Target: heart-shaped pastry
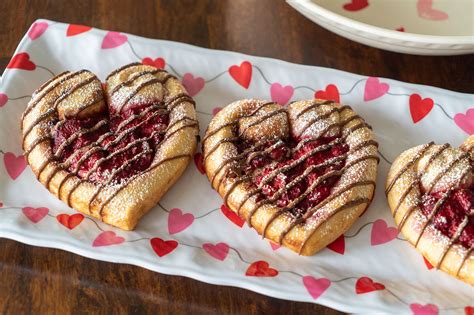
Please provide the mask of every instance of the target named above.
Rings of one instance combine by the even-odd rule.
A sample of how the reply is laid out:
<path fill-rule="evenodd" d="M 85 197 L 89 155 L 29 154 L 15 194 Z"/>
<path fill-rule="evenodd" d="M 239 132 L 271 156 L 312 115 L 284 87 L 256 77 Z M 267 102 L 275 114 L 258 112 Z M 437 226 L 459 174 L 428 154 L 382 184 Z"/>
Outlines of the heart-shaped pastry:
<path fill-rule="evenodd" d="M 242 218 L 260 234 L 274 242 L 285 246 L 303 255 L 312 255 L 332 242 L 348 229 L 371 202 L 374 192 L 378 159 L 376 146 L 370 126 L 348 106 L 343 106 L 334 102 L 316 99 L 291 103 L 287 109 L 275 103 L 256 100 L 243 100 L 232 103 L 217 113 L 210 123 L 203 142 L 204 166 L 212 186 L 223 198 L 225 204 Z"/>
<path fill-rule="evenodd" d="M 62 73 L 44 84 L 35 92 L 22 117 L 23 148 L 28 162 L 40 182 L 60 199 L 75 209 L 126 230 L 133 229 L 140 218 L 154 206 L 182 173 L 192 158 L 197 144 L 198 124 L 194 107 L 194 102 L 177 79 L 164 70 L 136 63 L 117 69 L 108 76 L 104 87 L 94 74 L 86 70 Z"/>
<path fill-rule="evenodd" d="M 394 161 L 388 175 L 386 185 L 386 193 L 391 210 L 398 228 L 409 242 L 434 266 L 473 285 L 474 285 L 474 175 L 473 167 L 474 163 L 474 136 L 470 136 L 460 148 L 452 148 L 449 144 L 439 145 L 432 143 L 417 146 L 405 151 Z"/>

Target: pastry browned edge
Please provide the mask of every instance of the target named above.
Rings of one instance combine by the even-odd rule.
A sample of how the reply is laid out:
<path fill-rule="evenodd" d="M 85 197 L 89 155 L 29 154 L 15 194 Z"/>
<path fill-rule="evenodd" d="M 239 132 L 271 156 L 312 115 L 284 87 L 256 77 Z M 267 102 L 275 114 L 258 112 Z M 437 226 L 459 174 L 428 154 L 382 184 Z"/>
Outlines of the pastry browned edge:
<path fill-rule="evenodd" d="M 474 259 L 472 241 L 472 233 L 474 229 L 473 189 L 474 185 L 473 163 L 474 159 L 474 136 L 470 136 L 459 148 L 453 148 L 449 144 L 439 145 L 432 143 L 417 146 L 405 151 L 394 161 L 388 175 L 386 185 L 386 193 L 391 210 L 398 228 L 408 241 L 434 266 L 474 286 Z M 463 197 L 469 203 L 465 203 L 467 210 L 462 213 L 459 207 L 457 212 L 446 212 L 445 207 L 449 206 L 454 209 L 449 203 L 451 199 Z M 426 208 L 433 193 L 437 196 L 430 204 L 430 209 Z M 449 228 L 450 234 L 443 233 L 444 225 Z M 451 214 L 456 216 L 456 220 L 452 219 Z"/>
<path fill-rule="evenodd" d="M 23 115 L 21 123 L 23 139 L 23 147 L 27 161 L 39 181 L 56 196 L 74 209 L 125 230 L 133 230 L 140 218 L 153 207 L 180 176 L 191 160 L 197 144 L 198 126 L 193 100 L 187 93 L 177 78 L 163 70 L 137 63 L 133 63 L 122 67 L 112 72 L 107 78 L 103 88 L 101 81 L 90 71 L 64 72 L 54 77 L 35 91 Z M 167 118 L 168 124 L 158 131 L 154 130 L 155 125 L 146 125 L 151 130 L 148 138 L 138 139 L 132 143 L 119 143 L 134 134 L 133 124 L 139 124 L 144 117 L 154 117 L 155 113 Z M 54 135 L 67 124 L 73 125 L 72 120 L 94 120 L 96 116 L 106 117 L 91 128 L 82 128 L 65 140 L 65 145 L 53 152 L 55 141 Z M 112 108 L 116 116 L 127 112 L 127 118 L 122 118 L 123 126 L 119 125 L 112 135 L 107 128 L 101 139 L 82 148 L 75 148 L 77 139 L 113 124 L 106 116 L 112 116 Z M 101 181 L 91 181 L 90 178 L 99 178 L 95 172 L 108 165 L 113 157 L 116 161 L 127 150 L 137 150 L 138 146 L 141 151 L 132 158 L 122 161 L 107 172 L 101 173 Z M 81 176 L 80 168 L 88 165 L 88 156 L 100 153 L 103 159 L 90 167 L 93 173 Z M 118 141 L 109 146 L 111 151 L 114 146 L 129 145 L 123 151 L 112 153 L 106 150 L 106 142 L 98 143 L 109 136 Z M 74 159 L 62 159 L 60 154 L 66 154 L 68 145 L 74 146 L 74 153 L 80 154 Z M 143 166 L 135 166 L 137 161 L 146 157 L 150 165 L 137 173 L 133 170 Z"/>
<path fill-rule="evenodd" d="M 203 157 L 205 169 L 212 186 L 222 197 L 226 205 L 243 219 L 260 234 L 275 243 L 281 244 L 302 255 L 312 255 L 323 248 L 345 232 L 366 209 L 373 200 L 378 160 L 377 147 L 370 126 L 348 106 L 342 106 L 334 101 L 314 100 L 293 102 L 286 108 L 275 103 L 258 100 L 240 100 L 225 107 L 212 119 L 203 140 Z M 339 169 L 330 170 L 307 185 L 306 190 L 294 199 L 287 201 L 281 199 L 282 193 L 289 193 L 293 189 L 294 180 L 308 183 L 308 173 L 326 167 L 331 169 L 331 163 L 323 165 L 315 164 L 307 167 L 299 179 L 290 180 L 270 198 L 262 198 L 262 188 L 267 180 L 275 181 L 276 176 L 284 176 L 286 171 L 290 173 L 309 162 L 310 158 L 333 151 L 336 145 L 340 148 L 346 148 L 347 152 L 332 159 Z M 264 160 L 272 156 L 274 148 L 279 148 L 288 155 L 297 151 L 324 138 L 331 142 L 317 146 L 298 158 L 303 162 L 287 161 L 289 168 L 279 167 L 261 179 L 261 185 L 256 185 L 254 181 L 262 168 L 250 169 L 258 155 Z M 303 208 L 301 199 L 312 195 L 330 180 L 333 186 L 328 197 L 315 204 L 304 201 L 308 208 Z M 258 152 L 253 151 L 269 138 L 275 144 Z M 282 149 L 291 139 L 300 143 L 295 147 Z M 242 143 L 250 143 L 250 149 L 238 149 Z M 280 201 L 288 202 L 286 206 L 277 206 Z"/>

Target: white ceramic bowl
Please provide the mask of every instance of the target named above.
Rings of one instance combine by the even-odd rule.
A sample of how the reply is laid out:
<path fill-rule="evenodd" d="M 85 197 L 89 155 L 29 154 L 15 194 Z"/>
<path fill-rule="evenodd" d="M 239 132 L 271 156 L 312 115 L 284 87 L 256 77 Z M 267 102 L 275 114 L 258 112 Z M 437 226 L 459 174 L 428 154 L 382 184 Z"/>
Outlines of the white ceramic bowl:
<path fill-rule="evenodd" d="M 312 21 L 333 32 L 349 39 L 374 47 L 397 52 L 424 55 L 454 55 L 474 53 L 474 1 L 470 0 L 287 0 L 287 3 Z"/>

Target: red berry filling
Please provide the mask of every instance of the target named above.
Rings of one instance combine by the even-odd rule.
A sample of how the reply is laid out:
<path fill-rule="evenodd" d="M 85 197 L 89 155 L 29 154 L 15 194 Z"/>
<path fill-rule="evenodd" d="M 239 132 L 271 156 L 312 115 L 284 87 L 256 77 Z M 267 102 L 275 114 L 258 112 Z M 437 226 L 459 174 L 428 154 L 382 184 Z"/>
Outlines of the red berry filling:
<path fill-rule="evenodd" d="M 444 202 L 437 210 L 437 212 L 431 221 L 437 229 L 447 237 L 452 238 L 455 236 L 458 229 L 467 215 L 468 217 L 468 221 L 462 232 L 456 242 L 469 249 L 474 244 L 474 217 L 469 214 L 473 211 L 474 203 L 474 187 L 469 187 L 471 188 L 458 189 L 450 193 L 448 197 Z M 436 192 L 429 194 L 424 194 L 422 197 L 422 201 L 421 210 L 425 216 L 429 216 L 432 212 L 437 202 L 444 196 L 446 192 Z"/>
<path fill-rule="evenodd" d="M 148 108 L 155 104 L 143 104 L 129 109 L 121 114 L 109 118 L 105 115 L 84 119 L 70 119 L 62 121 L 58 121 L 52 132 L 53 140 L 53 153 L 59 155 L 58 159 L 67 166 L 68 170 L 72 172 L 77 171 L 78 176 L 91 182 L 108 183 L 118 183 L 147 169 L 153 160 L 155 148 L 162 141 L 169 122 L 169 116 L 162 109 Z"/>
<path fill-rule="evenodd" d="M 328 197 L 340 177 L 340 173 L 328 174 L 331 172 L 340 170 L 344 167 L 347 153 L 350 148 L 338 137 L 324 137 L 317 139 L 311 139 L 307 138 L 283 140 L 270 140 L 262 144 L 243 142 L 238 146 L 240 153 L 250 151 L 247 157 L 247 161 L 242 170 L 245 175 L 251 175 L 253 188 L 262 187 L 257 197 L 257 201 L 267 199 L 277 207 L 285 208 L 296 217 L 300 217 L 309 209 L 315 206 Z"/>

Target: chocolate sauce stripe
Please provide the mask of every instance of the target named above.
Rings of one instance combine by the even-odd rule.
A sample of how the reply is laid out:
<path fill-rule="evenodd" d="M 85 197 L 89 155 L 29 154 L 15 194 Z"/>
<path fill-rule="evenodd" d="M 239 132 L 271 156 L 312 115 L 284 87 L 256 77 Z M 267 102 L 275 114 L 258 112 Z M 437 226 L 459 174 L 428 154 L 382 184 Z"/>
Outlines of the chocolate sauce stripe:
<path fill-rule="evenodd" d="M 121 113 L 124 107 L 128 104 L 130 100 L 134 97 L 144 88 L 151 85 L 158 83 L 163 84 L 167 83 L 165 82 L 173 76 L 169 74 L 162 79 L 158 78 L 154 77 L 154 78 L 143 82 L 136 86 L 135 89 L 130 92 L 127 96 L 123 102 L 118 108 L 117 113 Z"/>
<path fill-rule="evenodd" d="M 307 129 L 317 122 L 318 122 L 329 117 L 336 112 L 340 112 L 339 111 L 340 108 L 334 108 L 329 111 L 325 113 L 315 117 L 309 120 L 308 121 L 303 129 L 304 130 L 306 131 Z M 296 116 L 299 117 L 299 116 L 300 115 Z M 301 134 L 300 135 L 301 137 Z"/>
<path fill-rule="evenodd" d="M 196 105 L 196 104 L 194 100 L 186 93 L 180 93 L 166 100 L 168 110 L 171 111 L 175 109 L 175 107 L 176 107 L 185 102 L 188 102 L 192 104 L 195 109 Z"/>
<path fill-rule="evenodd" d="M 245 115 L 243 115 L 234 121 L 228 122 L 218 127 L 211 131 L 207 131 L 205 136 L 203 139 L 203 147 L 205 142 L 209 137 L 210 137 L 217 133 L 222 129 L 233 125 L 237 125 L 240 119 L 244 118 L 248 118 L 251 117 L 257 113 L 263 108 L 270 105 L 274 105 L 276 103 L 272 102 L 268 102 L 261 104 L 249 114 Z"/>
<path fill-rule="evenodd" d="M 100 120 L 100 121 L 90 128 L 84 129 L 80 129 L 69 136 L 57 149 L 55 155 L 54 153 L 54 158 L 57 159 L 61 156 L 63 152 L 66 148 L 68 146 L 74 141 L 78 139 L 79 137 L 88 133 L 93 132 L 99 129 L 104 126 L 108 122 L 105 120 Z"/>
<path fill-rule="evenodd" d="M 152 70 L 147 70 L 139 72 L 137 72 L 131 75 L 127 80 L 122 82 L 114 87 L 110 93 L 110 97 L 112 97 L 117 91 L 126 86 L 130 85 L 137 80 L 142 77 L 149 74 L 154 75 L 161 72 L 167 72 L 163 69 L 154 69 Z"/>
<path fill-rule="evenodd" d="M 448 244 L 444 248 L 442 254 L 435 267 L 438 270 L 444 260 L 448 252 L 454 244 L 454 243 L 458 241 L 458 240 L 468 223 L 468 216 L 465 216 L 463 220 L 459 226 L 458 227 L 455 233 L 450 240 Z"/>
<path fill-rule="evenodd" d="M 290 224 L 287 233 L 295 226 L 314 215 L 314 213 L 325 205 L 329 203 L 326 198 L 320 202 L 320 203 L 309 209 L 307 211 L 302 217 L 297 224 Z M 371 155 L 366 155 L 352 161 L 344 166 L 339 172 L 341 175 L 348 169 L 361 162 L 372 159 L 377 160 L 379 156 Z M 338 196 L 348 191 L 354 187 L 348 186 L 332 194 Z M 288 205 L 286 211 L 290 210 L 292 206 L 293 207 L 304 199 L 298 198 L 300 200 L 292 205 Z M 318 185 L 323 181 L 311 186 L 313 186 L 310 192 L 315 189 L 317 185 Z M 284 238 L 286 234 L 282 234 L 280 241 Z M 372 181 L 372 182 L 375 187 L 375 182 Z M 338 175 L 337 173 L 333 175 Z M 284 212 L 280 213 L 283 214 Z M 271 222 L 267 223 L 270 224 Z M 332 176 L 332 175 L 327 178 Z M 358 186 L 353 186 L 356 187 Z"/>
<path fill-rule="evenodd" d="M 70 96 L 83 87 L 87 86 L 89 84 L 94 82 L 98 82 L 97 76 L 93 75 L 92 76 L 84 80 L 80 81 L 71 87 L 57 98 L 53 103 L 53 108 L 57 109 L 60 103 L 61 103 Z"/>
<path fill-rule="evenodd" d="M 420 172 L 417 173 L 421 174 L 424 174 L 428 168 L 431 163 L 438 157 L 448 148 L 451 147 L 447 144 L 445 144 L 439 148 L 434 154 L 432 154 L 423 168 Z M 395 217 L 398 212 L 398 210 L 403 202 L 415 185 L 419 184 L 420 180 L 421 179 L 417 179 L 412 182 L 410 186 L 402 195 L 393 211 L 393 215 L 394 219 Z"/>
<path fill-rule="evenodd" d="M 313 100 L 313 102 L 311 105 L 307 106 L 296 115 L 296 119 L 297 119 L 303 115 L 305 113 L 320 106 L 325 105 L 333 105 L 338 104 L 333 101 L 330 100 L 322 102 L 316 101 L 318 100 Z M 336 111 L 339 111 L 339 108 L 336 107 L 330 111 L 332 113 Z M 325 113 L 324 115 L 326 115 Z"/>
<path fill-rule="evenodd" d="M 430 194 L 432 190 L 436 185 L 441 178 L 445 175 L 459 162 L 469 157 L 469 152 L 468 154 L 467 152 L 460 155 L 452 161 L 451 162 L 447 167 L 440 172 L 439 172 L 435 178 L 430 184 L 429 188 L 427 190 L 427 194 Z"/>
<path fill-rule="evenodd" d="M 21 120 L 23 121 L 26 116 L 41 100 L 53 90 L 57 87 L 70 79 L 71 79 L 85 72 L 87 72 L 87 70 L 82 70 L 77 72 L 72 73 L 68 73 L 67 75 L 62 77 L 62 78 L 57 76 L 52 78 L 50 83 L 51 83 L 56 79 L 61 79 L 56 81 L 53 85 L 50 85 L 46 90 L 42 91 L 42 95 L 36 98 L 35 94 L 35 98 L 31 100 L 24 112 L 23 112 Z"/>
<path fill-rule="evenodd" d="M 135 114 L 122 121 L 117 127 L 116 132 L 120 132 L 123 128 L 135 120 L 144 116 L 150 112 L 154 110 L 156 110 L 157 111 L 151 115 L 154 117 L 160 113 L 166 114 L 169 112 L 167 111 L 162 110 L 163 108 L 158 105 L 153 105 L 138 113 L 140 114 Z"/>
<path fill-rule="evenodd" d="M 29 155 L 36 147 L 38 145 L 43 142 L 47 140 L 52 140 L 52 137 L 49 135 L 45 135 L 34 140 L 33 143 L 32 142 L 27 150 L 23 150 L 25 151 L 24 155 L 26 160 L 28 160 Z"/>
<path fill-rule="evenodd" d="M 43 90 L 50 84 L 55 80 L 56 80 L 69 73 L 71 72 L 67 71 L 64 71 L 53 77 L 48 80 L 44 83 L 37 89 L 32 93 L 33 95 L 34 96 L 38 94 Z"/>
<path fill-rule="evenodd" d="M 283 114 L 287 115 L 287 112 L 285 108 L 280 108 L 282 109 L 277 109 L 279 110 L 272 111 L 264 115 L 257 117 L 257 119 L 249 124 L 240 132 L 239 137 L 243 137 L 247 131 L 248 130 L 253 127 L 273 117 L 274 116 L 281 114 Z"/>
<path fill-rule="evenodd" d="M 331 213 L 325 220 L 320 222 L 317 226 L 313 227 L 313 232 L 303 241 L 298 253 L 301 255 L 302 252 L 306 244 L 309 240 L 311 237 L 324 222 L 326 222 L 339 212 L 349 208 L 358 206 L 362 204 L 368 204 L 372 201 L 371 200 L 367 198 L 359 198 L 361 199 L 356 199 L 349 202 L 343 205 L 331 212 Z M 280 242 L 284 239 L 281 239 L 280 241 Z"/>
<path fill-rule="evenodd" d="M 158 162 L 151 166 L 150 167 L 149 169 L 142 173 L 138 174 L 135 175 L 126 182 L 116 189 L 112 195 L 106 200 L 102 203 L 100 208 L 99 209 L 99 213 L 102 218 L 103 214 L 103 210 L 106 205 L 122 190 L 132 182 L 135 178 L 152 170 L 164 163 L 167 162 L 185 157 L 189 158 L 189 159 L 193 158 L 188 154 L 181 154 L 183 155 L 178 155 L 173 157 L 167 158 Z"/>
<path fill-rule="evenodd" d="M 229 137 L 220 139 L 211 149 L 207 150 L 206 151 L 203 157 L 204 163 L 205 163 L 212 153 L 213 153 L 224 143 L 232 143 L 232 142 L 240 140 L 240 138 L 235 136 L 233 137 Z"/>
<path fill-rule="evenodd" d="M 385 193 L 388 194 L 391 190 L 398 179 L 413 165 L 424 156 L 424 155 L 428 150 L 428 149 L 434 145 L 434 144 L 435 143 L 431 142 L 429 143 L 422 146 L 422 147 L 416 155 L 407 163 L 402 167 L 396 175 L 395 175 L 387 186 Z"/>
<path fill-rule="evenodd" d="M 460 265 L 456 273 L 456 277 L 457 275 L 458 277 L 459 273 L 467 260 L 471 255 L 474 249 L 474 243 L 466 252 L 466 254 L 464 255 Z"/>
<path fill-rule="evenodd" d="M 99 98 L 94 99 L 85 105 L 80 107 L 75 114 L 75 116 L 79 115 L 81 113 L 85 110 L 94 105 L 95 105 L 100 102 L 106 100 L 102 92 L 101 95 Z M 67 119 L 71 119 L 75 117 L 73 117 L 64 117 Z"/>
<path fill-rule="evenodd" d="M 106 81 L 111 77 L 121 72 L 126 69 L 130 68 L 134 66 L 136 66 L 143 65 L 139 62 L 134 62 L 136 63 L 131 63 L 123 66 L 113 71 L 106 77 Z"/>

